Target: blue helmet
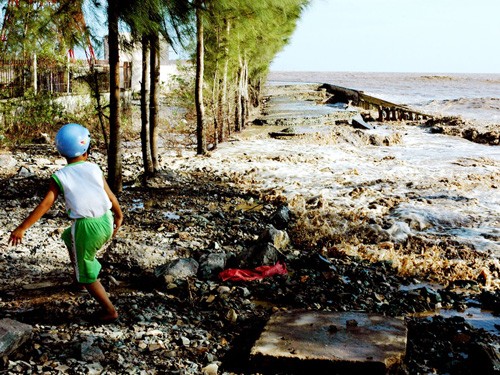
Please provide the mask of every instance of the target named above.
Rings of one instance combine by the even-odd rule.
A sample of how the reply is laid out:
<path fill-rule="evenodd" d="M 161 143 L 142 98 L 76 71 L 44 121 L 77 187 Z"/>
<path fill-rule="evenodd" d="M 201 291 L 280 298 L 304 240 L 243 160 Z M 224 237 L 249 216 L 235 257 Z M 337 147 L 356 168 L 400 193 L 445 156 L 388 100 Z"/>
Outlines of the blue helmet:
<path fill-rule="evenodd" d="M 84 154 L 88 150 L 90 143 L 90 132 L 83 126 L 75 123 L 71 123 L 63 126 L 58 132 L 55 138 L 55 144 L 58 151 L 62 156 L 69 158 L 77 157 Z"/>

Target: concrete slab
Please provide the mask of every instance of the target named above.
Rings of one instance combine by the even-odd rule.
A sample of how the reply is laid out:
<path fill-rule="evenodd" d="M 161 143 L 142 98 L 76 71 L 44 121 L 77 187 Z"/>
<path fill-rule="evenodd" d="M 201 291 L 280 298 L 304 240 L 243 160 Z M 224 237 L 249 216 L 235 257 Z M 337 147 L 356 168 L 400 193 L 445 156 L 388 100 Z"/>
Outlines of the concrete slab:
<path fill-rule="evenodd" d="M 341 313 L 302 311 L 295 310 L 276 313 L 269 321 L 251 351 L 251 356 L 254 366 L 276 373 L 315 373 L 327 371 L 335 373 L 356 373 L 385 374 L 388 369 L 398 365 L 405 354 L 407 331 L 403 320 L 379 315 L 351 312 Z"/>

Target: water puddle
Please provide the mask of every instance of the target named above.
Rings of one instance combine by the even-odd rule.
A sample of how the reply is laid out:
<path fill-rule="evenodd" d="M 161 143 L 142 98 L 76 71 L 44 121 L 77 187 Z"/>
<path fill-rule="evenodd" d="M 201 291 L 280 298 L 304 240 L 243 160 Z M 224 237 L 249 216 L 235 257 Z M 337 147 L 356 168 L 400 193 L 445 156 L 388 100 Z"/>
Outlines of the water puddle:
<path fill-rule="evenodd" d="M 151 209 L 153 206 L 155 202 L 154 200 L 147 200 L 145 201 L 141 199 L 134 199 L 130 207 L 130 211 L 137 212 L 137 211 L 141 211 L 145 209 Z"/>
<path fill-rule="evenodd" d="M 423 288 L 427 288 L 433 290 L 438 290 L 443 289 L 443 286 L 442 286 L 438 284 L 433 284 L 425 282 L 421 282 L 423 283 L 414 283 L 407 285 L 401 285 L 399 288 L 400 291 L 406 291 L 406 292 L 415 290 Z"/>
<path fill-rule="evenodd" d="M 181 218 L 181 216 L 173 212 L 167 211 L 165 212 L 163 212 L 164 217 L 170 220 L 177 220 Z"/>

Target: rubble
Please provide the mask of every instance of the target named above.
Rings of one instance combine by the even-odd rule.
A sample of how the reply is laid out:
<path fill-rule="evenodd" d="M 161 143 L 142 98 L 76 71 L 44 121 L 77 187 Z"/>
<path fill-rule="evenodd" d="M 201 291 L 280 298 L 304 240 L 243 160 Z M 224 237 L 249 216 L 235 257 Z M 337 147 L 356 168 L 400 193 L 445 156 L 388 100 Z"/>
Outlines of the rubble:
<path fill-rule="evenodd" d="M 30 336 L 32 330 L 31 326 L 8 318 L 0 319 L 0 356 L 2 357 L 7 356 L 18 349 Z"/>
<path fill-rule="evenodd" d="M 450 260 L 448 271 L 453 271 L 452 259 L 473 264 L 472 254 L 449 241 L 429 244 L 419 236 L 408 236 L 402 221 L 382 222 L 328 204 L 322 196 L 302 197 L 303 205 L 288 205 L 280 189 L 257 189 L 254 183 L 242 183 L 242 176 L 221 170 L 217 174 L 197 167 L 187 168 L 184 163 L 190 156 L 170 160 L 182 166 L 174 170 L 165 164 L 164 171 L 145 186 L 141 184 L 142 163 L 139 149 L 127 148 L 123 154 L 126 173 L 125 189 L 118 197 L 125 213 L 125 221 L 117 236 L 99 256 L 103 266 L 101 280 L 121 315 L 116 323 L 97 327 L 87 319 L 98 306 L 87 295 L 70 289 L 71 273 L 67 252 L 59 238 L 61 231 L 69 225 L 60 202 L 26 234 L 23 245 L 13 248 L 6 245 L 9 233 L 35 206 L 46 191 L 47 181 L 54 169 L 65 164 L 49 146 L 22 146 L 3 157 L 10 169 L 0 169 L 0 262 L 4 271 L 0 284 L 0 318 L 16 320 L 32 327 L 31 334 L 23 345 L 6 356 L 0 370 L 11 373 L 103 373 L 138 374 L 148 373 L 225 374 L 257 372 L 250 360 L 250 351 L 271 316 L 277 312 L 300 309 L 310 312 L 358 312 L 405 320 L 408 330 L 408 348 L 397 374 L 429 373 L 484 374 L 495 373 L 500 327 L 496 332 L 473 326 L 464 318 L 439 316 L 441 310 L 488 309 L 499 315 L 499 292 L 489 280 L 497 271 L 493 262 L 480 274 L 448 282 L 432 273 L 412 274 L 404 265 L 378 255 L 414 250 L 435 252 L 437 260 Z M 259 266 L 281 260 L 289 272 L 252 281 L 223 281 L 217 277 L 220 270 L 247 265 Z M 312 237 L 299 220 L 298 209 L 310 214 L 313 223 L 322 207 L 327 222 L 347 234 L 334 244 L 325 242 L 320 227 Z M 384 194 L 384 189 L 393 182 L 381 179 L 373 182 L 381 186 L 376 195 L 364 201 L 371 211 L 393 210 L 406 196 Z M 353 198 L 367 196 L 371 191 L 358 186 L 349 186 L 344 193 Z M 91 158 L 103 167 L 107 164 L 103 155 L 96 149 Z M 363 250 L 356 254 L 349 252 L 351 244 L 344 241 L 347 236 Z M 347 138 L 360 129 L 341 127 Z M 22 167 L 30 172 L 21 178 L 16 172 Z M 474 252 L 474 258 L 484 259 L 487 255 Z M 331 335 L 341 328 L 329 327 Z M 420 188 L 407 185 L 407 190 Z M 304 153 L 292 157 L 305 158 Z"/>
<path fill-rule="evenodd" d="M 273 314 L 251 351 L 251 355 L 256 366 L 265 369 L 269 372 L 293 372 L 304 373 L 309 372 L 324 373 L 328 372 L 339 373 L 356 373 L 385 374 L 400 366 L 406 350 L 406 329 L 403 320 L 372 314 L 349 312 L 341 313 L 287 310 Z"/>

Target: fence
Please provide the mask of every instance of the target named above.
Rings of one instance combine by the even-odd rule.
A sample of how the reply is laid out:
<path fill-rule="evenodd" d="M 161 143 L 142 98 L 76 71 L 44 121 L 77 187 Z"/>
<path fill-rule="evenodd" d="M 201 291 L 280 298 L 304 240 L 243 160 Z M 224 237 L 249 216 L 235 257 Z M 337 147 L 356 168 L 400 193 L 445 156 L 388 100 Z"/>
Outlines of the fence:
<path fill-rule="evenodd" d="M 0 99 L 14 98 L 22 96 L 29 90 L 33 90 L 36 92 L 46 92 L 56 94 L 70 94 L 74 93 L 75 83 L 79 80 L 92 78 L 92 84 L 96 84 L 92 76 L 90 67 L 81 62 L 66 64 L 57 64 L 51 61 L 33 59 L 17 60 L 12 60 L 0 59 Z M 109 92 L 109 66 L 106 61 L 100 61 L 93 66 L 96 76 L 100 92 Z M 121 85 L 122 89 L 129 89 L 131 86 L 131 64 L 126 62 L 120 67 Z"/>

